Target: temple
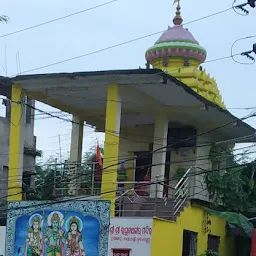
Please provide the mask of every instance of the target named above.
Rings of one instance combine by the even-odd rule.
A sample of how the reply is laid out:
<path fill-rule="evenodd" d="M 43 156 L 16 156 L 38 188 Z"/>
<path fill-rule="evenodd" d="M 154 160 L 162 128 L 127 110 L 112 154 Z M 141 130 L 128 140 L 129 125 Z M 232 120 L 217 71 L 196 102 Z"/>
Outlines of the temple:
<path fill-rule="evenodd" d="M 73 115 L 69 167 L 64 170 L 64 174 L 70 180 L 70 184 L 62 183 L 62 179 L 56 174 L 56 198 L 80 196 L 83 200 L 111 200 L 111 216 L 119 218 L 132 218 L 138 220 L 145 218 L 152 218 L 152 238 L 150 246 L 151 255 L 200 255 L 209 249 L 218 251 L 224 256 L 234 255 L 235 246 L 234 239 L 227 233 L 225 221 L 209 214 L 202 208 L 210 202 L 204 177 L 208 171 L 223 171 L 228 165 L 228 152 L 236 143 L 255 142 L 255 129 L 233 115 L 226 109 L 215 79 L 208 74 L 202 66 L 208 54 L 191 33 L 182 25 L 181 8 L 178 2 L 176 14 L 173 20 L 174 24 L 163 33 L 153 46 L 146 50 L 146 69 L 118 70 L 66 73 L 22 75 L 12 78 L 12 104 L 10 142 L 9 174 L 13 178 L 9 180 L 9 201 L 21 200 L 22 187 L 19 181 L 23 164 L 19 156 L 24 150 L 24 123 L 19 121 L 22 117 L 24 93 L 30 98 L 44 103 Z M 90 183 L 83 178 L 85 174 L 82 161 L 82 143 L 84 126 L 96 127 L 96 131 L 105 132 L 103 167 L 95 160 L 90 166 Z M 217 150 L 220 157 L 214 158 L 212 152 Z M 131 250 L 123 247 L 124 251 Z"/>

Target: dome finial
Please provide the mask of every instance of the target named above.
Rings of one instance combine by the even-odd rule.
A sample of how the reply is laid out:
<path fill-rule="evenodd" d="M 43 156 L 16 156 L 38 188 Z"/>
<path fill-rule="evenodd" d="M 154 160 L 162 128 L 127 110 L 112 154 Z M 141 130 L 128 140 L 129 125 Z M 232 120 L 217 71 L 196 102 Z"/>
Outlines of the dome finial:
<path fill-rule="evenodd" d="M 180 0 L 174 0 L 174 4 L 177 3 L 178 3 L 177 7 L 176 8 L 176 15 L 173 20 L 174 25 L 181 25 L 183 21 L 183 20 L 180 14 L 181 14 L 180 9 L 181 9 L 180 4 Z"/>

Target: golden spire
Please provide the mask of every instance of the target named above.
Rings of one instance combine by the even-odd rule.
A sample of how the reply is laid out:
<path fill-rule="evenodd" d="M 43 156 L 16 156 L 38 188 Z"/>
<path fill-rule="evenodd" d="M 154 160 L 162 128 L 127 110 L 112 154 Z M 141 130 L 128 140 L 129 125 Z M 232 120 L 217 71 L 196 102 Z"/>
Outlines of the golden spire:
<path fill-rule="evenodd" d="M 174 25 L 181 25 L 183 21 L 183 20 L 180 14 L 181 14 L 180 9 L 181 9 L 180 4 L 180 0 L 174 0 L 174 4 L 177 3 L 178 3 L 177 7 L 176 8 L 176 15 L 173 20 Z"/>

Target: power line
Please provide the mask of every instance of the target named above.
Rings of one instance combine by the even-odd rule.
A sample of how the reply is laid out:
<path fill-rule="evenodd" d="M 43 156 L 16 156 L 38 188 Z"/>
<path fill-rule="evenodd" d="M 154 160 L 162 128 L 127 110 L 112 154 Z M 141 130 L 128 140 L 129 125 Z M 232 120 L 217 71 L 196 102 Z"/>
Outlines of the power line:
<path fill-rule="evenodd" d="M 224 141 L 213 142 L 208 144 L 199 145 L 191 148 L 207 147 L 206 146 L 219 144 L 224 143 L 230 141 L 228 140 Z M 209 156 L 207 155 L 208 156 L 204 155 L 206 156 L 195 157 L 194 159 L 190 159 L 187 161 L 185 162 L 191 162 L 194 160 L 204 160 L 209 159 Z M 135 157 L 128 161 L 130 161 L 140 158 L 140 159 L 147 158 L 150 153 L 146 153 L 144 157 L 140 155 Z M 237 148 L 239 149 L 234 149 L 233 151 L 246 149 L 247 148 L 251 148 L 255 145 L 251 145 L 247 147 Z M 125 155 L 121 161 L 119 157 L 119 159 L 120 163 L 118 165 L 121 163 L 126 162 L 127 162 L 127 157 L 126 159 Z M 50 163 L 49 164 L 41 165 L 39 166 L 52 166 L 55 164 Z M 174 162 L 170 162 L 170 164 L 173 163 L 179 163 L 184 162 L 184 160 L 180 162 L 178 161 Z M 23 168 L 13 168 L 9 170 L 20 169 L 25 169 Z M 108 157 L 109 161 L 106 161 L 107 159 L 103 159 L 106 160 L 103 162 L 112 162 Z M 36 165 L 36 166 L 32 166 L 26 168 L 33 168 L 37 166 L 39 165 Z M 244 153 L 240 154 L 234 155 L 234 157 L 238 155 L 244 155 Z M 163 153 L 163 151 L 159 152 L 157 153 Z M 250 152 L 247 154 L 252 154 L 252 152 Z M 64 164 L 59 164 L 62 165 L 66 165 Z M 157 164 L 155 165 L 159 165 L 161 164 Z M 17 177 L 16 175 L 13 177 Z M 113 158 L 112 158 L 113 160 L 115 159 Z M 165 150 L 164 152 L 166 152 Z M 231 154 L 230 156 L 232 156 Z M 207 158 L 204 158 L 205 157 Z"/>
<path fill-rule="evenodd" d="M 80 125 L 81 124 L 70 119 L 58 116 L 52 114 L 37 108 L 33 106 L 28 104 L 25 102 L 15 102 L 11 100 L 13 102 L 19 104 L 24 104 L 29 107 L 42 113 L 44 113 L 52 117 L 65 121 L 72 123 L 72 124 L 76 124 Z M 237 120 L 231 121 L 231 124 L 235 122 L 245 120 L 247 119 L 255 116 L 255 113 L 251 114 L 253 115 L 244 116 L 246 117 L 239 119 L 240 118 L 235 119 Z M 105 133 L 109 134 L 113 136 L 116 136 L 116 131 L 106 130 L 105 129 Z M 87 127 L 94 128 L 95 130 L 95 126 L 90 125 L 86 124 L 83 125 Z M 125 140 L 125 137 L 118 136 L 121 138 L 124 138 Z M 131 140 L 130 138 L 127 140 Z M 225 124 L 224 127 L 226 126 Z"/>
<path fill-rule="evenodd" d="M 35 71 L 49 67 L 61 64 L 67 62 L 85 57 L 92 55 L 118 47 L 124 45 L 132 43 L 152 36 L 157 35 L 166 31 L 167 30 L 164 30 L 146 35 L 139 37 L 120 43 L 97 50 L 87 53 L 77 56 L 66 59 L 56 62 L 39 67 L 24 71 L 19 74 L 22 74 Z M 194 23 L 211 17 L 224 13 L 232 9 L 232 7 L 231 7 L 215 13 L 196 19 L 189 22 L 184 23 L 183 25 L 186 25 Z M 175 29 L 175 27 L 170 28 L 173 29 Z"/>
<path fill-rule="evenodd" d="M 159 166 L 169 164 L 178 164 L 183 163 L 181 164 L 188 163 L 189 163 L 189 166 L 193 163 L 197 162 L 195 161 L 209 160 L 209 155 L 208 155 L 199 156 L 199 157 L 184 159 L 186 160 L 174 161 L 162 163 L 158 163 L 153 165 L 151 164 L 145 165 L 144 163 L 143 167 L 147 167 L 150 168 L 154 166 Z M 233 156 L 234 158 L 238 156 L 244 156 L 254 154 L 256 151 L 252 151 L 254 152 L 247 152 L 239 153 L 234 155 L 230 154 L 223 154 L 218 157 L 216 157 L 217 160 L 217 158 L 221 159 L 223 157 L 231 157 Z M 7 179 L 2 179 L 0 183 L 1 185 L 1 182 L 4 183 L 3 181 L 7 181 L 8 180 L 9 182 L 14 181 L 22 181 L 22 179 L 21 178 L 17 179 L 10 179 L 10 177 L 14 177 L 13 178 L 17 177 L 22 177 L 22 175 L 17 175 L 19 176 L 14 175 L 13 176 L 9 176 L 9 178 Z M 41 165 L 38 167 L 51 166 L 61 166 L 66 164 L 45 164 L 46 165 Z M 136 169 L 140 169 L 141 166 L 137 165 L 136 167 L 125 168 L 125 171 L 127 171 Z M 82 176 L 86 176 L 94 174 L 92 170 L 90 173 L 84 173 L 80 175 Z M 81 171 L 86 165 L 90 166 L 90 164 L 86 164 L 81 167 Z M 113 171 L 109 170 L 107 173 L 112 173 L 116 171 Z M 11 170 L 18 169 L 22 169 L 20 168 L 13 168 L 9 170 Z M 35 172 L 33 175 L 31 174 L 30 176 L 33 176 L 37 174 Z M 60 171 L 63 170 L 61 169 L 63 168 L 59 169 L 56 170 Z M 65 165 L 70 165 L 72 166 L 72 163 Z M 94 170 L 95 174 L 97 171 L 98 170 Z M 63 182 L 61 180 L 57 182 Z M 67 177 L 68 181 L 71 181 L 68 179 Z M 94 162 L 90 163 L 93 164 L 93 163 Z"/>
<path fill-rule="evenodd" d="M 194 162 L 194 160 L 197 161 L 205 160 L 209 160 L 209 155 L 205 155 L 205 156 L 196 157 L 192 159 L 183 160 L 179 161 L 174 161 L 162 163 L 151 164 L 147 165 L 142 165 L 145 167 L 151 168 L 151 167 L 164 165 L 169 164 L 186 163 L 186 162 L 189 163 Z M 239 155 L 243 155 L 241 156 L 248 155 L 255 153 L 256 152 L 249 152 L 247 153 L 241 153 L 234 155 L 230 154 L 222 155 L 222 157 L 227 156 L 231 156 L 236 157 Z M 83 173 L 74 178 L 75 179 L 76 179 L 83 176 L 91 175 L 91 173 L 86 173 L 88 174 Z M 129 168 L 125 168 L 126 171 L 131 170 L 138 169 L 141 167 L 139 166 Z M 108 174 L 115 172 L 115 170 L 111 170 L 107 171 L 104 171 L 105 175 L 107 173 L 110 173 Z M 55 164 L 50 164 L 48 165 L 52 166 Z M 66 178 L 69 182 L 71 180 L 67 178 Z M 248 146 L 251 147 L 253 146 Z M 236 149 L 239 150 L 241 149 Z M 220 157 L 221 159 L 221 156 Z M 72 166 L 72 163 L 71 164 Z"/>
<path fill-rule="evenodd" d="M 234 62 L 238 63 L 239 64 L 247 65 L 251 65 L 255 63 L 255 59 L 253 58 L 250 59 L 253 60 L 253 62 L 249 63 L 245 63 L 235 60 L 234 57 L 236 55 L 233 55 L 233 49 L 236 43 L 243 40 L 254 38 L 256 37 L 256 35 L 251 35 L 253 36 L 248 36 L 241 38 L 239 38 L 232 44 L 231 49 L 231 56 Z M 243 52 L 242 52 L 241 55 L 245 53 Z"/>
<path fill-rule="evenodd" d="M 81 123 L 75 122 L 72 120 L 58 116 L 52 114 L 37 108 L 33 106 L 28 104 L 25 102 L 17 102 L 10 100 L 12 102 L 23 105 L 23 104 L 29 107 L 42 113 L 44 113 L 52 117 L 54 117 L 61 120 L 69 122 L 73 124 L 77 124 L 81 125 L 79 124 Z M 242 121 L 255 116 L 256 114 L 254 113 L 250 115 L 248 115 L 240 119 L 238 118 L 222 126 L 217 127 L 209 131 L 214 131 L 233 123 L 237 122 L 238 121 Z M 105 133 L 109 134 L 113 136 L 116 136 L 116 132 L 115 131 L 111 131 L 105 130 Z M 188 138 L 183 141 L 183 142 L 189 140 L 193 138 L 195 138 L 201 135 L 195 135 L 190 138 Z M 84 124 L 84 126 L 89 127 L 95 127 L 90 125 Z M 173 144 L 175 145 L 180 142 L 178 141 Z M 206 134 L 209 132 L 206 132 L 202 134 Z M 166 147 L 169 147 L 170 149 L 170 145 Z M 127 140 L 131 140 L 130 138 Z M 251 136 L 253 136 L 252 134 Z M 120 138 L 122 138 L 121 136 Z"/>
<path fill-rule="evenodd" d="M 212 129 L 190 137 L 176 142 L 171 144 L 157 149 L 151 152 L 150 153 L 152 155 L 161 150 L 170 148 L 172 146 L 177 144 L 178 143 L 186 141 L 196 137 L 204 135 L 212 132 L 227 126 L 233 123 L 237 122 L 238 119 L 237 119 L 230 122 L 218 127 Z M 123 160 L 125 161 L 118 162 L 114 164 L 108 165 L 108 166 L 103 168 L 102 171 L 112 167 L 115 166 L 122 164 L 126 162 L 134 160 L 140 158 L 145 154 L 142 154 L 136 157 L 133 157 L 129 159 Z M 253 115 L 248 115 L 241 119 L 238 120 L 242 120 L 241 121 L 252 117 L 255 116 L 255 113 L 251 114 Z M 20 102 L 15 102 L 18 104 L 23 104 Z M 146 154 L 147 157 L 149 153 L 147 153 Z M 28 105 L 30 104 L 24 103 Z M 32 107 L 34 108 L 33 105 Z"/>
<path fill-rule="evenodd" d="M 225 127 L 238 121 L 236 120 L 229 122 L 225 124 L 209 130 L 198 134 L 196 135 L 190 136 L 190 137 L 173 143 L 163 147 L 157 149 L 150 152 L 152 154 L 153 154 L 163 149 L 167 149 L 173 146 L 178 144 L 179 143 L 187 141 L 192 139 L 195 138 L 205 135 L 217 130 Z M 125 162 L 137 159 L 143 156 L 144 155 L 148 155 L 148 153 L 146 154 L 142 154 L 140 155 L 136 158 L 132 157 L 134 158 L 127 159 L 127 161 L 124 161 L 118 163 L 120 164 L 125 163 Z M 256 114 L 255 113 L 250 116 L 247 116 L 239 120 L 245 120 L 254 116 L 256 116 Z M 111 168 L 113 166 L 115 166 L 115 164 L 113 164 L 108 166 L 104 169 Z M 254 135 L 255 137 L 255 134 Z"/>
<path fill-rule="evenodd" d="M 210 160 L 209 155 L 204 155 L 202 156 L 196 157 L 178 161 L 173 161 L 162 163 L 150 164 L 146 165 L 144 164 L 140 166 L 141 165 L 137 165 L 134 167 L 130 167 L 123 169 L 126 171 L 139 169 L 142 167 L 147 168 L 151 168 L 157 166 L 177 164 L 182 164 L 186 163 L 190 164 L 187 166 L 191 166 L 191 164 L 196 162 L 197 161 Z M 223 154 L 217 157 L 214 158 L 217 159 L 219 158 L 221 160 L 222 157 L 233 157 L 235 158 L 239 156 L 243 157 L 248 155 L 255 154 L 256 152 L 256 151 L 251 151 L 253 152 L 247 152 L 239 153 L 234 155 L 230 154 Z M 4 181 L 14 182 L 15 181 L 22 181 L 22 179 L 20 178 L 18 179 L 1 179 L 0 183 L 4 184 L 5 182 Z M 79 177 L 83 176 L 88 176 L 96 173 L 97 171 L 98 170 L 94 170 L 89 173 L 82 173 L 81 176 L 79 174 Z M 57 166 L 64 165 L 66 164 L 61 164 L 57 165 L 53 164 L 44 164 L 46 165 L 41 165 L 38 167 L 49 166 Z M 115 172 L 115 170 L 104 171 L 105 175 L 106 173 L 110 174 Z M 12 175 L 14 176 L 9 176 L 9 178 L 11 177 L 22 177 L 22 175 Z M 57 183 L 65 182 L 66 180 L 62 181 L 63 180 L 58 180 Z M 200 166 L 207 165 L 209 164 L 207 163 L 203 164 L 200 164 Z M 68 182 L 73 181 L 68 178 L 65 179 L 67 179 Z M 72 167 L 72 163 L 68 164 L 65 165 L 71 165 Z M 58 169 L 58 171 L 64 170 L 62 169 Z M 35 174 L 29 176 L 33 176 L 37 174 L 36 172 Z M 17 168 L 12 168 L 15 169 L 19 169 Z M 73 179 L 78 179 L 76 178 L 75 178 Z"/>
<path fill-rule="evenodd" d="M 85 13 L 85 12 L 93 10 L 104 6 L 107 5 L 111 4 L 111 3 L 119 1 L 120 0 L 111 0 L 113 1 L 106 2 L 102 4 L 91 7 L 83 10 L 72 13 L 68 15 L 63 16 L 58 18 L 53 19 L 39 24 L 35 25 L 19 30 L 15 31 L 2 35 L 0 35 L 0 38 L 2 38 L 16 34 L 30 30 L 36 28 L 52 23 L 58 21 L 74 16 L 80 14 Z"/>
<path fill-rule="evenodd" d="M 99 196 L 113 193 L 118 192 L 118 189 L 117 189 L 109 191 L 103 192 L 102 192 L 96 195 L 89 195 L 85 196 L 73 197 L 66 199 L 62 199 L 54 201 L 49 202 L 45 202 L 41 204 L 36 205 L 36 207 L 42 207 L 56 204 L 66 202 L 72 201 L 81 200 L 81 199 L 86 200 L 86 198 L 90 198 L 93 196 Z M 203 172 L 199 173 L 193 173 L 187 177 L 189 177 L 195 176 L 199 175 L 212 172 L 220 171 L 220 169 L 217 169 L 209 171 L 205 170 Z M 14 209 L 9 209 L 8 208 L 8 213 L 10 210 L 13 211 L 14 211 L 22 209 L 28 209 L 32 207 L 35 207 L 35 205 L 31 205 L 31 206 L 18 207 Z M 244 164 L 242 165 L 233 165 L 225 168 L 225 170 L 244 166 L 248 166 L 250 164 Z M 164 181 L 149 182 L 148 184 L 144 184 L 144 186 L 149 185 L 160 184 L 162 182 L 166 182 L 166 180 L 162 180 Z M 21 192 L 8 196 L 13 196 L 18 195 L 24 192 Z M 172 179 L 171 179 L 168 181 L 177 180 L 177 178 L 176 178 Z M 9 197 L 7 196 L 8 197 L 4 197 L 0 198 L 0 200 Z M 2 211 L 5 212 L 3 209 Z M 140 185 L 143 186 L 143 184 Z M 198 168 L 201 169 L 203 168 Z M 207 189 L 202 189 L 205 190 Z"/>

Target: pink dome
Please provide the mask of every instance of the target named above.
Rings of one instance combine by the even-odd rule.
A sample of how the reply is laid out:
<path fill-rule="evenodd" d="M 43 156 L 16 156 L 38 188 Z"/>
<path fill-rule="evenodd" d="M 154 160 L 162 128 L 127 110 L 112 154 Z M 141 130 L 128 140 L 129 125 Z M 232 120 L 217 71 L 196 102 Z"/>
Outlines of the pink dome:
<path fill-rule="evenodd" d="M 184 29 L 182 25 L 176 25 L 172 27 L 168 26 L 168 28 L 161 36 L 156 43 L 164 42 L 169 41 L 181 40 L 188 41 L 192 41 L 196 43 L 198 43 L 192 34 L 186 29 Z"/>
<path fill-rule="evenodd" d="M 197 60 L 199 63 L 203 63 L 205 61 L 207 54 L 206 50 L 205 50 L 188 30 L 188 29 L 184 28 L 182 24 L 183 20 L 180 14 L 180 5 L 178 4 L 177 8 L 176 15 L 173 20 L 174 26 L 172 27 L 168 26 L 168 29 L 163 33 L 155 44 L 147 50 L 145 55 L 147 61 L 147 65 L 149 65 L 156 59 L 163 59 L 165 66 L 166 64 L 166 60 L 173 57 L 177 58 L 178 57 L 185 59 L 189 58 Z"/>

